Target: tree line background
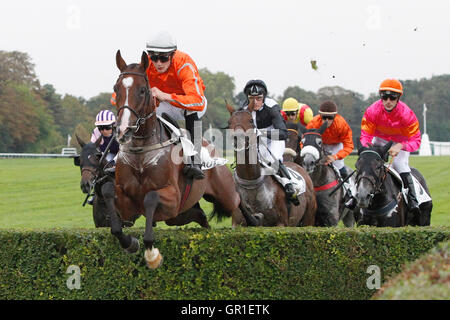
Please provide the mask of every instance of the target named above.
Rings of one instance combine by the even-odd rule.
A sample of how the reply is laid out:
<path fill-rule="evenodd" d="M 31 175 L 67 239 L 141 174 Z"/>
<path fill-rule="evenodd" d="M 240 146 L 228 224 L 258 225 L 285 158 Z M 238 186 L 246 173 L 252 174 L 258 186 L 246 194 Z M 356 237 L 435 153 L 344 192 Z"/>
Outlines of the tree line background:
<path fill-rule="evenodd" d="M 89 140 L 94 126 L 95 115 L 102 109 L 116 110 L 110 103 L 111 92 L 102 92 L 88 100 L 68 94 L 62 95 L 58 94 L 52 84 L 41 85 L 30 57 L 27 53 L 0 51 L 0 152 L 23 153 L 60 153 L 62 148 L 67 146 L 67 137 L 77 134 L 84 140 Z M 410 80 L 401 80 L 405 92 L 402 98 L 414 111 L 420 122 L 420 128 L 423 133 L 423 103 L 427 104 L 427 132 L 431 141 L 450 141 L 450 75 L 438 75 L 430 79 Z M 337 104 L 339 113 L 344 116 L 352 129 L 355 146 L 359 146 L 360 126 L 364 110 L 378 98 L 376 90 L 365 100 L 362 94 L 337 86 L 320 88 L 317 92 L 308 91 L 296 86 L 287 87 L 282 96 L 270 96 L 279 102 L 280 108 L 285 98 L 294 97 L 299 101 L 308 104 L 316 116 L 320 104 L 326 100 L 332 100 Z M 237 88 L 239 92 L 236 96 L 234 78 L 222 72 L 214 73 L 205 68 L 199 70 L 206 87 L 206 95 L 208 102 L 208 109 L 204 118 L 204 130 L 211 126 L 217 128 L 226 126 L 229 116 L 225 106 L 225 99 L 238 107 L 245 99 L 241 88 Z M 75 139 L 71 139 L 71 146 L 78 147 Z"/>

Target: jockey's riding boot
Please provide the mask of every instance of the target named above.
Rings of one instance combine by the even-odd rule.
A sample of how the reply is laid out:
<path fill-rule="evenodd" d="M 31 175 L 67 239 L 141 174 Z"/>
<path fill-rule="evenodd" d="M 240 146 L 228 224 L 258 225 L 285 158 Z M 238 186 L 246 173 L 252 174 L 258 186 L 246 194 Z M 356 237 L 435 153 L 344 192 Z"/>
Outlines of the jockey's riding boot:
<path fill-rule="evenodd" d="M 295 190 L 292 183 L 290 182 L 289 182 L 284 185 L 284 187 L 286 194 L 287 199 L 291 202 L 296 206 L 300 204 Z M 287 169 L 281 161 L 279 161 L 279 171 L 281 174 L 281 176 L 290 180 L 291 180 L 291 177 Z"/>
<path fill-rule="evenodd" d="M 87 202 L 89 205 L 93 205 L 95 197 L 95 194 L 87 200 Z"/>
<path fill-rule="evenodd" d="M 186 128 L 189 132 L 191 141 L 194 145 L 194 149 L 198 154 L 191 156 L 190 163 L 187 163 L 183 169 L 183 173 L 187 176 L 197 180 L 205 178 L 205 174 L 201 169 L 201 151 L 202 139 L 201 135 L 202 131 L 202 123 L 198 116 L 197 112 L 185 116 L 186 124 Z"/>
<path fill-rule="evenodd" d="M 419 216 L 420 214 L 420 209 L 416 195 L 415 189 L 414 187 L 413 178 L 411 172 L 402 172 L 404 173 L 400 173 L 404 186 L 408 188 L 408 210 L 415 216 Z"/>
<path fill-rule="evenodd" d="M 109 165 L 110 166 L 105 169 L 104 170 L 105 173 L 111 176 L 115 176 L 116 165 L 115 160 L 111 160 L 107 165 L 107 166 Z"/>
<path fill-rule="evenodd" d="M 183 172 L 186 176 L 186 177 L 195 179 L 197 180 L 206 178 L 204 173 L 201 169 L 201 164 L 196 163 L 196 154 L 195 156 L 191 156 L 191 160 L 190 163 L 185 164 L 184 169 L 183 167 Z"/>

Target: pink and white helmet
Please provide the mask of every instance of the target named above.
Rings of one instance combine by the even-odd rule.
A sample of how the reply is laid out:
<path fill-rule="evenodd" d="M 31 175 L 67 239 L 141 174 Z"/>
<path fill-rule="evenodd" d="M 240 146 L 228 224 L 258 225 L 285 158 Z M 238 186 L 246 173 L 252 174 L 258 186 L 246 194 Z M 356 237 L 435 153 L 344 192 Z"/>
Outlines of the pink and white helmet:
<path fill-rule="evenodd" d="M 96 117 L 95 126 L 106 125 L 110 125 L 116 122 L 116 118 L 114 114 L 114 113 L 109 110 L 103 110 L 99 112 Z"/>

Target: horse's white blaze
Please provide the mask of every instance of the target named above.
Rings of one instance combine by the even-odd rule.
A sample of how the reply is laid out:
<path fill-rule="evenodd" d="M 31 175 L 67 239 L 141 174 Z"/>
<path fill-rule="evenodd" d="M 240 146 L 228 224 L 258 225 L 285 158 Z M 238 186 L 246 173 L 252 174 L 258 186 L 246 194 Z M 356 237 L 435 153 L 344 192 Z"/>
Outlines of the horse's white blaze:
<path fill-rule="evenodd" d="M 124 109 L 121 120 L 120 126 L 119 128 L 121 132 L 125 132 L 125 131 L 130 125 L 129 120 L 130 122 L 130 117 L 131 113 L 128 109 Z M 129 106 L 128 98 L 129 94 L 129 90 L 132 85 L 133 85 L 133 81 L 134 81 L 132 77 L 127 77 L 122 80 L 122 83 L 126 90 L 126 97 L 124 106 Z"/>
<path fill-rule="evenodd" d="M 129 122 L 131 113 L 128 109 L 123 109 L 122 118 L 121 116 L 120 127 L 119 125 L 120 132 L 124 133 L 128 127 L 129 126 Z"/>

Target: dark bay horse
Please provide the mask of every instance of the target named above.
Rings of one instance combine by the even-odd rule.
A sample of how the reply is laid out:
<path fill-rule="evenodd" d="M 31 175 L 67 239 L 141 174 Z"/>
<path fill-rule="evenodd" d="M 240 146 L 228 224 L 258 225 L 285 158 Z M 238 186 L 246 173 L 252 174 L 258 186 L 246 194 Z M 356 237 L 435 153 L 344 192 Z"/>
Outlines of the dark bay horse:
<path fill-rule="evenodd" d="M 114 197 L 114 178 L 105 173 L 103 169 L 108 165 L 107 160 L 103 157 L 99 147 L 101 141 L 101 137 L 94 143 L 90 142 L 86 143 L 76 135 L 77 140 L 82 149 L 80 155 L 74 156 L 74 164 L 80 167 L 81 171 L 81 180 L 80 185 L 82 192 L 89 195 L 93 187 L 94 188 L 93 217 L 96 228 L 103 227 L 110 227 L 110 212 L 113 212 L 114 207 L 108 208 L 108 204 L 112 204 Z"/>
<path fill-rule="evenodd" d="M 303 135 L 302 141 L 302 146 L 300 154 L 302 161 L 302 165 L 309 174 L 313 182 L 317 200 L 318 207 L 316 217 L 316 226 L 336 226 L 341 219 L 346 227 L 352 227 L 356 221 L 353 212 L 344 207 L 344 201 L 345 189 L 341 187 L 335 190 L 340 181 L 340 176 L 333 167 L 332 165 L 325 165 L 326 157 L 322 141 L 322 135 L 327 127 L 326 122 L 318 129 L 308 129 Z M 347 167 L 348 172 L 354 171 Z"/>
<path fill-rule="evenodd" d="M 357 194 L 356 192 L 357 206 L 361 208 L 361 219 L 357 224 L 385 227 L 399 227 L 407 225 L 416 225 L 423 226 L 430 225 L 430 221 L 432 206 L 432 201 L 425 202 L 420 205 L 421 213 L 420 218 L 408 213 L 407 205 L 402 194 L 402 186 L 401 179 L 397 179 L 385 164 L 388 160 L 389 155 L 388 151 L 392 145 L 392 141 L 383 147 L 377 146 L 372 146 L 360 148 L 358 152 L 359 157 L 355 165 L 357 173 L 356 180 Z M 430 194 L 424 178 L 416 168 L 411 168 L 412 173 L 420 183 L 427 193 Z"/>
<path fill-rule="evenodd" d="M 205 179 L 192 181 L 190 186 L 182 171 L 184 165 L 180 158 L 179 139 L 173 139 L 171 134 L 156 115 L 156 104 L 151 92 L 146 73 L 149 63 L 147 53 L 143 52 L 140 63 L 127 65 L 118 50 L 116 57 L 116 64 L 121 73 L 114 87 L 117 104 L 117 122 L 116 133 L 120 148 L 116 164 L 115 199 L 115 207 L 122 220 L 133 220 L 140 215 L 145 215 L 146 222 L 144 238 L 146 264 L 151 268 L 157 268 L 162 260 L 162 256 L 154 245 L 155 239 L 153 229 L 154 222 L 182 219 L 183 212 L 195 205 L 203 195 L 206 200 L 212 202 L 219 216 L 233 216 L 241 214 L 239 209 L 240 199 L 235 187 L 231 172 L 224 164 L 205 171 Z M 119 215 L 114 215 L 111 219 L 112 232 L 118 239 L 123 248 L 131 248 L 135 251 L 138 243 L 136 239 L 122 233 Z"/>
<path fill-rule="evenodd" d="M 102 153 L 99 147 L 101 137 L 94 143 L 90 142 L 86 143 L 76 135 L 77 140 L 82 149 L 80 155 L 74 156 L 74 164 L 80 167 L 81 171 L 81 179 L 80 186 L 83 192 L 89 195 L 93 187 L 94 200 L 93 203 L 93 214 L 94 222 L 96 227 L 111 227 L 111 213 L 115 212 L 114 201 L 114 176 L 108 174 L 103 170 L 109 165 L 105 158 L 102 159 Z M 191 222 L 196 222 L 201 226 L 205 228 L 209 228 L 209 224 L 206 215 L 198 203 L 193 206 L 176 219 L 170 219 L 164 222 L 170 226 L 178 226 L 185 225 Z M 135 221 L 122 221 L 122 226 L 131 227 Z"/>
<path fill-rule="evenodd" d="M 316 202 L 312 182 L 310 178 L 303 168 L 296 164 L 291 162 L 286 162 L 285 165 L 293 170 L 305 180 L 305 192 L 301 193 L 298 197 L 300 203 L 297 207 L 287 201 L 283 187 L 270 175 L 264 175 L 264 170 L 258 160 L 251 161 L 252 153 L 257 155 L 258 144 L 258 140 L 255 130 L 255 126 L 250 112 L 246 110 L 241 110 L 235 111 L 231 106 L 227 105 L 227 108 L 231 115 L 229 122 L 228 128 L 233 130 L 234 139 L 235 157 L 237 161 L 235 172 L 235 178 L 236 186 L 241 197 L 242 205 L 242 211 L 246 211 L 249 214 L 259 214 L 261 218 L 258 222 L 258 225 L 267 226 L 313 226 L 315 222 Z M 239 136 L 240 132 L 245 133 L 245 137 Z M 240 158 L 246 158 L 241 164 Z"/>
<path fill-rule="evenodd" d="M 298 164 L 298 165 L 302 166 L 302 159 L 300 155 L 300 141 L 299 137 L 301 137 L 303 133 L 306 129 L 300 124 L 290 123 L 292 122 L 287 122 L 286 125 L 288 133 L 288 136 L 285 142 L 285 149 L 283 157 L 283 161 L 294 162 Z"/>

